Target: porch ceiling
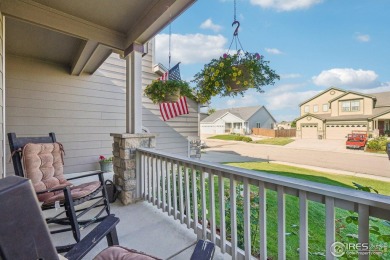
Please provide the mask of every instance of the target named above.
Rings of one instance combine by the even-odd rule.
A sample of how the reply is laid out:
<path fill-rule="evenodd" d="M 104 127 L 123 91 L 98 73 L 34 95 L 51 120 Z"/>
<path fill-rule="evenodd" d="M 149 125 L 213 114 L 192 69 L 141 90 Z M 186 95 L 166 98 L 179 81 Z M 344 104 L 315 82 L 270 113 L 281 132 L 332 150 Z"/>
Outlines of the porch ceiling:
<path fill-rule="evenodd" d="M 53 31 L 14 19 L 7 19 L 6 39 L 5 46 L 7 53 L 50 61 L 69 65 L 72 64 L 72 58 L 76 55 L 78 48 L 83 41 L 79 39 L 75 38 Z"/>
<path fill-rule="evenodd" d="M 60 0 L 56 1 L 48 0 L 0 0 L 1 13 L 6 16 L 6 52 L 62 63 L 70 67 L 71 74 L 78 75 L 84 72 L 93 73 L 113 51 L 123 55 L 132 43 L 144 44 L 181 13 L 197 0 L 145 0 L 139 1 L 113 0 Z"/>

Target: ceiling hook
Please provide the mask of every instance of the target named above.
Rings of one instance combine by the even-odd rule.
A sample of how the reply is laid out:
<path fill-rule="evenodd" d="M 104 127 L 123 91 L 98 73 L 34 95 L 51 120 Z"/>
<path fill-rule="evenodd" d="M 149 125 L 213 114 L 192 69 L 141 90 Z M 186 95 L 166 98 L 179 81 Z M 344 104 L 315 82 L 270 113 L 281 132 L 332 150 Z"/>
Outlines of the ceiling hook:
<path fill-rule="evenodd" d="M 238 25 L 237 26 L 233 34 L 235 36 L 236 36 L 238 35 L 238 31 L 240 26 L 240 22 L 238 21 L 234 21 L 232 24 L 232 28 L 234 25 Z"/>

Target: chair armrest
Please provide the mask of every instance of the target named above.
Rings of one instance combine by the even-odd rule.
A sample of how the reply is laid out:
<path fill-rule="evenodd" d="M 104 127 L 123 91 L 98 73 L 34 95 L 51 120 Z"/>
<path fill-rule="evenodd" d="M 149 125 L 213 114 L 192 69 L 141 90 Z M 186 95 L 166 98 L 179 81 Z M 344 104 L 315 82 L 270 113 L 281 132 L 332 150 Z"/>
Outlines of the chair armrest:
<path fill-rule="evenodd" d="M 95 172 L 83 175 L 70 178 L 67 178 L 67 180 L 71 180 L 78 179 L 82 178 L 87 177 L 98 175 L 99 175 L 99 176 L 103 174 L 105 172 L 100 171 L 96 171 L 98 172 Z"/>
<path fill-rule="evenodd" d="M 118 241 L 116 233 L 116 225 L 120 222 L 119 218 L 118 218 L 113 215 L 109 215 L 97 226 L 89 233 L 68 252 L 64 256 L 69 260 L 80 260 L 96 245 L 105 237 L 112 235 L 116 237 L 110 237 L 111 242 L 109 242 L 109 246 L 114 244 L 118 244 Z"/>

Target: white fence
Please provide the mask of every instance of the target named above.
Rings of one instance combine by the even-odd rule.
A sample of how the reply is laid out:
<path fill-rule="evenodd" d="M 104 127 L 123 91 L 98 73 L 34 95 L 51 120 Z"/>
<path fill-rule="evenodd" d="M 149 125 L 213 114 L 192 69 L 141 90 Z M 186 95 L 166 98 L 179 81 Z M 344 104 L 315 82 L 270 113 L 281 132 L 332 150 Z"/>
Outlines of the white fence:
<path fill-rule="evenodd" d="M 137 153 L 137 158 L 141 173 L 138 180 L 138 194 L 175 218 L 186 224 L 188 228 L 192 228 L 199 238 L 207 238 L 220 247 L 222 252 L 227 252 L 235 259 L 251 259 L 252 244 L 251 240 L 253 232 L 257 232 L 259 239 L 258 251 L 261 259 L 267 259 L 267 243 L 277 243 L 277 251 L 278 259 L 286 259 L 286 195 L 299 198 L 299 258 L 304 260 L 309 258 L 308 202 L 313 201 L 324 205 L 326 232 L 326 259 L 335 259 L 329 249 L 336 240 L 336 230 L 335 213 L 337 208 L 358 212 L 358 243 L 369 243 L 369 218 L 373 217 L 390 220 L 390 202 L 389 197 L 355 190 L 270 174 L 211 163 L 200 160 L 195 160 L 150 149 L 140 148 Z M 277 241 L 267 241 L 267 190 L 276 191 L 277 217 Z M 258 224 L 254 227 L 251 223 L 251 210 L 254 188 L 256 192 L 258 207 Z M 238 232 L 243 236 L 242 249 L 238 245 Z M 358 259 L 369 259 L 368 255 L 361 254 Z M 243 214 L 238 214 L 239 207 L 243 207 Z M 238 207 L 236 198 L 240 198 L 240 203 Z M 237 196 L 237 192 L 242 192 L 241 196 Z M 230 222 L 225 221 L 230 216 Z M 237 225 L 241 221 L 244 225 Z"/>

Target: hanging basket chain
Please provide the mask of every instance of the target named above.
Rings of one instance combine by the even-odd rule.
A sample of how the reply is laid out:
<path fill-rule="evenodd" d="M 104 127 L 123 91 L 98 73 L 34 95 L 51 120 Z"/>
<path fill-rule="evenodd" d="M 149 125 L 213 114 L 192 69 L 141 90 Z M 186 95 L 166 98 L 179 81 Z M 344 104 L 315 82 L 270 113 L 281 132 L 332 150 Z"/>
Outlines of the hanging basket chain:
<path fill-rule="evenodd" d="M 239 46 L 243 52 L 244 50 L 238 36 L 239 26 L 240 28 L 240 23 L 236 18 L 237 7 L 236 6 L 236 0 L 234 0 L 234 20 L 232 24 L 232 27 L 236 25 L 236 27 L 234 31 L 232 40 L 228 49 L 227 54 L 231 49 L 231 47 L 234 41 L 235 45 L 235 48 L 237 51 Z"/>
<path fill-rule="evenodd" d="M 169 29 L 169 44 L 168 49 L 169 47 L 169 54 L 167 55 L 169 55 L 168 59 L 169 57 L 168 64 L 168 72 L 171 68 L 171 22 L 170 20 Z"/>
<path fill-rule="evenodd" d="M 236 0 L 234 0 L 234 22 L 237 21 L 236 18 Z"/>

